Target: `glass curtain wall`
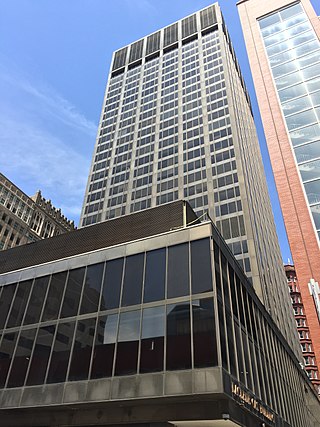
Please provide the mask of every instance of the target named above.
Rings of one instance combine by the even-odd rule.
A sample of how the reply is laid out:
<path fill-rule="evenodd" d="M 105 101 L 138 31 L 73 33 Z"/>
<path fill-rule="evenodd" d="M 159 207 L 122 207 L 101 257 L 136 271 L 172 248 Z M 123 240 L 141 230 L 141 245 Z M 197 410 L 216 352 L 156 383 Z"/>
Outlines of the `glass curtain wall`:
<path fill-rule="evenodd" d="M 320 66 L 320 43 L 300 2 L 288 7 L 259 20 L 260 28 L 282 109 L 287 128 L 308 202 L 317 232 L 320 239 L 320 78 L 319 74 Z"/>

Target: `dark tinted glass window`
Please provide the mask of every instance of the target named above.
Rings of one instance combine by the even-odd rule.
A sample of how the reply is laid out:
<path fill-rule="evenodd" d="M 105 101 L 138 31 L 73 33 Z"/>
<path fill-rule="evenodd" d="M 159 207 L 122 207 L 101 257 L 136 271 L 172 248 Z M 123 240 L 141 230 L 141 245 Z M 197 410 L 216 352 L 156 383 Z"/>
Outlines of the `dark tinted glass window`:
<path fill-rule="evenodd" d="M 122 299 L 122 306 L 127 306 L 141 303 L 141 296 L 142 288 L 143 274 L 144 254 L 136 254 L 138 255 L 133 255 L 126 258 L 124 279 Z"/>
<path fill-rule="evenodd" d="M 242 288 L 243 292 L 242 291 L 243 297 L 243 299 L 245 311 L 246 323 L 248 332 L 251 336 L 252 332 L 251 327 L 251 322 L 249 310 L 247 297 L 247 293 L 244 290 L 244 288 Z"/>
<path fill-rule="evenodd" d="M 225 257 L 222 253 L 221 256 L 221 260 L 222 280 L 223 284 L 224 300 L 225 306 L 230 309 L 230 298 L 228 281 L 228 277 L 227 262 Z"/>
<path fill-rule="evenodd" d="M 248 346 L 247 337 L 244 331 L 241 331 L 242 333 L 243 352 L 244 356 L 246 377 L 247 377 L 247 387 L 252 390 L 252 380 L 250 362 L 250 358 Z"/>
<path fill-rule="evenodd" d="M 116 362 L 116 366 L 115 375 L 122 375 L 137 373 L 137 366 L 138 352 L 140 328 L 140 321 L 141 311 L 132 311 L 130 312 L 121 313 L 120 318 Z"/>
<path fill-rule="evenodd" d="M 164 335 L 165 327 L 165 306 L 149 308 L 143 310 L 142 330 L 140 364 L 140 372 L 144 373 L 147 372 L 159 371 L 163 370 Z"/>
<path fill-rule="evenodd" d="M 47 383 L 57 383 L 65 381 L 68 365 L 70 353 L 73 337 L 75 322 L 68 323 L 63 323 L 59 325 L 57 332 L 53 349 L 51 359 L 47 381 Z"/>
<path fill-rule="evenodd" d="M 193 331 L 194 361 L 194 368 L 210 366 L 217 366 L 218 362 L 217 355 L 217 348 L 213 302 L 212 297 L 207 299 L 197 300 L 192 301 Z"/>
<path fill-rule="evenodd" d="M 85 270 L 85 268 L 78 268 L 80 269 L 70 270 L 67 282 L 66 287 L 62 309 L 61 316 L 62 318 L 69 317 L 77 315 L 82 288 Z"/>
<path fill-rule="evenodd" d="M 84 284 L 84 288 L 82 297 L 82 301 L 80 311 L 81 314 L 94 312 L 98 310 L 103 271 L 104 269 L 104 262 L 99 264 L 91 265 L 87 267 L 86 275 Z"/>
<path fill-rule="evenodd" d="M 238 316 L 238 311 L 237 304 L 236 291 L 235 284 L 234 271 L 230 265 L 228 264 L 229 274 L 229 278 L 230 288 L 232 307 L 233 313 L 237 318 Z"/>
<path fill-rule="evenodd" d="M 220 339 L 221 352 L 222 362 L 222 366 L 226 369 L 228 370 L 228 358 L 227 353 L 226 334 L 224 318 L 224 313 L 223 306 L 222 302 L 218 300 L 218 309 L 219 319 Z"/>
<path fill-rule="evenodd" d="M 106 262 L 106 269 L 104 279 L 102 294 L 101 306 L 100 309 L 102 310 L 115 308 L 119 307 L 121 287 L 123 271 L 123 258 L 121 258 Z"/>
<path fill-rule="evenodd" d="M 242 286 L 239 278 L 237 276 L 236 279 L 236 284 L 237 296 L 238 306 L 241 324 L 245 327 L 244 312 L 242 297 Z"/>
<path fill-rule="evenodd" d="M 219 262 L 220 256 L 219 248 L 215 243 L 214 245 L 214 259 L 215 271 L 216 287 L 217 291 L 217 295 L 221 297 L 221 279 L 220 264 L 220 260 Z"/>
<path fill-rule="evenodd" d="M 210 241 L 211 240 L 207 239 L 200 240 L 191 242 L 191 276 L 192 294 L 199 293 L 210 291 L 212 291 L 211 261 L 210 250 Z"/>
<path fill-rule="evenodd" d="M 167 297 L 171 298 L 188 295 L 189 293 L 189 244 L 181 244 L 174 246 L 168 248 L 168 267 L 167 290 Z"/>
<path fill-rule="evenodd" d="M 19 339 L 14 358 L 12 365 L 9 379 L 7 387 L 19 387 L 24 385 L 26 373 L 28 368 L 29 363 L 34 341 L 35 334 L 36 330 L 29 330 L 27 331 L 22 331 Z"/>
<path fill-rule="evenodd" d="M 190 322 L 190 306 L 188 302 L 184 303 L 174 304 L 167 306 L 167 333 L 166 366 L 167 370 L 186 369 L 191 368 L 191 345 Z"/>
<path fill-rule="evenodd" d="M 8 320 L 7 328 L 13 327 L 21 325 L 22 320 L 31 289 L 32 281 L 25 281 L 19 283 L 18 287 Z"/>
<path fill-rule="evenodd" d="M 108 377 L 112 375 L 114 352 L 115 345 L 117 334 L 118 314 L 112 314 L 114 315 L 102 316 L 98 318 L 97 329 L 93 358 L 91 374 L 91 378 L 97 378 Z"/>
<path fill-rule="evenodd" d="M 254 340 L 257 341 L 257 332 L 255 324 L 255 319 L 253 307 L 253 301 L 250 295 L 248 294 L 247 293 L 249 311 L 250 316 L 251 320 L 251 325 L 252 335 Z"/>
<path fill-rule="evenodd" d="M 36 385 L 44 383 L 50 354 L 52 346 L 53 338 L 55 330 L 55 326 L 48 326 L 46 327 L 40 328 L 38 334 L 31 362 L 27 381 L 25 385 Z"/>
<path fill-rule="evenodd" d="M 9 334 L 4 334 L 1 345 L 0 354 L 0 387 L 4 386 L 6 381 L 7 375 L 12 359 L 13 353 L 15 348 L 17 337 L 17 333 L 7 333 Z"/>
<path fill-rule="evenodd" d="M 44 310 L 42 317 L 42 321 L 52 320 L 53 319 L 57 319 L 62 301 L 62 297 L 66 280 L 67 272 L 63 272 L 61 273 L 57 273 L 52 275 L 50 285 Z"/>
<path fill-rule="evenodd" d="M 152 251 L 146 253 L 146 270 L 145 274 L 144 295 L 144 302 L 158 301 L 164 299 L 165 295 L 165 285 L 166 263 L 166 253 L 165 249 L 161 249 Z"/>
<path fill-rule="evenodd" d="M 236 345 L 237 357 L 239 373 L 239 378 L 241 383 L 245 384 L 246 379 L 244 363 L 243 359 L 243 355 L 241 337 L 241 330 L 238 324 L 236 322 L 235 324 L 235 329 L 234 327 L 236 341 Z"/>
<path fill-rule="evenodd" d="M 73 350 L 69 375 L 69 380 L 73 381 L 80 380 L 88 378 L 93 342 L 95 330 L 96 318 L 81 320 L 78 320 L 75 340 Z"/>
<path fill-rule="evenodd" d="M 46 276 L 35 279 L 31 295 L 26 312 L 24 320 L 24 324 L 30 324 L 39 322 L 40 317 L 48 285 L 49 281 L 49 276 Z"/>
<path fill-rule="evenodd" d="M 235 348 L 235 344 L 233 335 L 232 320 L 231 316 L 228 311 L 227 313 L 226 311 L 226 320 L 227 334 L 227 338 L 229 354 L 229 362 L 231 374 L 236 377 L 237 375 L 236 361 Z"/>
<path fill-rule="evenodd" d="M 14 285 L 8 285 L 3 287 L 3 290 L 1 294 L 0 305 L 0 329 L 4 328 L 8 313 L 10 309 L 14 294 L 15 290 L 16 290 L 17 284 L 12 284 Z"/>

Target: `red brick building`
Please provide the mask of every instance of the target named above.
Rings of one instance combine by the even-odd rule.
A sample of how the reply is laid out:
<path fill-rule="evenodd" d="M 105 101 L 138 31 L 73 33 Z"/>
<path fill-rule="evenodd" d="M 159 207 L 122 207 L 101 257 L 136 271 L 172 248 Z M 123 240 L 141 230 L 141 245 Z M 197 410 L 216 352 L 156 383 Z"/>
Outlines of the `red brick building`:
<path fill-rule="evenodd" d="M 285 270 L 288 282 L 288 285 L 293 307 L 301 348 L 303 355 L 306 372 L 317 390 L 318 394 L 320 394 L 320 378 L 312 343 L 304 306 L 299 284 L 296 275 L 295 269 L 293 265 L 285 265 Z"/>
<path fill-rule="evenodd" d="M 294 1 L 280 0 L 240 0 L 238 6 L 256 92 L 267 143 L 296 273 L 299 280 L 299 296 L 303 302 L 304 314 L 309 329 L 308 336 L 312 341 L 315 362 L 320 363 L 320 314 L 319 301 L 320 261 L 319 241 L 320 231 L 320 81 L 319 77 L 320 63 L 320 22 L 309 0 Z"/>

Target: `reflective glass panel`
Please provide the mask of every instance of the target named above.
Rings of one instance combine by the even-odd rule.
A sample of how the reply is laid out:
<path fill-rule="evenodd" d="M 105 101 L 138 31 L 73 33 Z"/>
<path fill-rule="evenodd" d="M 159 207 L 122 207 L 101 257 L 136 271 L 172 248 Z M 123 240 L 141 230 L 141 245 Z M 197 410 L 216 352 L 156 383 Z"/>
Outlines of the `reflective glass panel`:
<path fill-rule="evenodd" d="M 33 353 L 26 385 L 36 385 L 44 383 L 50 355 L 52 346 L 53 339 L 55 331 L 55 325 L 44 327 L 39 329 L 34 350 Z"/>
<path fill-rule="evenodd" d="M 26 375 L 29 364 L 31 354 L 33 346 L 36 329 L 31 329 L 33 330 L 22 331 L 19 339 L 14 358 L 12 365 L 8 382 L 6 387 L 20 387 L 24 385 Z"/>
<path fill-rule="evenodd" d="M 320 180 L 316 180 L 308 183 L 305 183 L 304 185 L 308 200 L 310 204 L 320 203 Z"/>
<path fill-rule="evenodd" d="M 230 292 L 232 307 L 232 309 L 234 316 L 238 317 L 238 311 L 237 300 L 235 282 L 234 276 L 235 276 L 233 268 L 228 264 L 229 277 L 230 287 Z"/>
<path fill-rule="evenodd" d="M 293 98 L 305 95 L 307 92 L 306 87 L 304 83 L 302 83 L 279 91 L 279 95 L 281 102 L 284 102 Z"/>
<path fill-rule="evenodd" d="M 280 15 L 283 21 L 293 16 L 302 12 L 303 11 L 300 3 L 286 8 L 280 11 Z"/>
<path fill-rule="evenodd" d="M 130 256 L 126 258 L 124 280 L 122 298 L 122 306 L 126 306 L 133 305 L 141 303 L 141 298 L 143 278 L 144 258 L 144 254 L 139 254 Z"/>
<path fill-rule="evenodd" d="M 7 320 L 7 317 L 12 303 L 15 290 L 16 290 L 17 284 L 13 284 L 4 286 L 1 294 L 0 303 L 0 329 L 3 329 Z"/>
<path fill-rule="evenodd" d="M 284 64 L 285 62 L 293 60 L 296 56 L 296 54 L 295 50 L 291 50 L 289 51 L 283 52 L 277 55 L 272 57 L 269 59 L 271 67 L 275 67 L 272 70 L 273 74 L 275 78 L 288 73 L 296 70 L 298 65 L 294 62 L 290 62 L 289 64 Z M 280 64 L 284 65 L 280 66 Z"/>
<path fill-rule="evenodd" d="M 206 292 L 214 290 L 213 289 L 211 270 L 210 239 L 204 239 L 191 242 L 191 285 L 193 294 Z"/>
<path fill-rule="evenodd" d="M 80 268 L 73 270 L 69 270 L 69 275 L 67 281 L 64 299 L 62 307 L 61 316 L 62 318 L 69 317 L 77 315 L 78 311 L 79 304 L 83 283 L 85 268 Z"/>
<path fill-rule="evenodd" d="M 168 266 L 167 289 L 167 298 L 171 298 L 188 295 L 190 291 L 189 290 L 189 245 L 186 243 L 181 245 L 172 246 L 168 248 Z M 178 264 L 179 268 L 176 268 Z"/>
<path fill-rule="evenodd" d="M 320 91 L 316 92 L 312 94 L 311 93 L 311 98 L 314 106 L 315 106 L 319 104 L 320 104 Z M 319 118 L 319 114 L 317 113 L 318 114 L 318 118 Z M 319 66 L 320 68 L 320 63 Z"/>
<path fill-rule="evenodd" d="M 213 298 L 207 298 L 209 299 L 192 300 L 192 307 L 193 329 L 194 362 L 194 367 L 197 368 L 211 366 L 217 366 L 218 362 L 215 323 L 213 303 Z"/>
<path fill-rule="evenodd" d="M 298 163 L 312 160 L 318 158 L 320 158 L 320 141 L 315 142 L 298 147 L 295 148 L 295 150 L 296 158 Z"/>
<path fill-rule="evenodd" d="M 320 230 L 320 203 L 319 205 L 315 205 L 310 207 L 313 217 L 316 229 L 319 230 Z"/>
<path fill-rule="evenodd" d="M 70 352 L 72 344 L 75 324 L 75 322 L 68 323 L 63 323 L 59 324 L 52 353 L 50 365 L 48 374 L 47 383 L 55 383 L 64 382 L 66 378 L 67 371 L 69 360 Z"/>
<path fill-rule="evenodd" d="M 306 109 L 312 107 L 312 104 L 309 96 L 303 96 L 305 97 L 298 98 L 287 102 L 282 105 L 283 111 L 285 115 L 287 115 L 295 113 L 304 109 Z"/>
<path fill-rule="evenodd" d="M 16 342 L 18 333 L 17 332 L 11 333 L 4 334 L 1 344 L 0 355 L 0 387 L 4 387 L 12 359 L 13 353 L 15 349 Z"/>
<path fill-rule="evenodd" d="M 297 59 L 297 63 L 298 63 L 300 68 L 302 68 L 312 64 L 319 61 L 320 59 L 320 51 L 318 50 L 308 55 L 304 55 L 304 56 Z M 303 47 L 311 46 L 309 45 L 314 45 L 314 42 L 310 43 L 308 43 L 308 45 Z"/>
<path fill-rule="evenodd" d="M 174 304 L 167 306 L 167 335 L 166 358 L 166 370 L 188 369 L 191 368 L 191 342 L 190 319 L 190 306 L 188 301 L 184 303 Z"/>
<path fill-rule="evenodd" d="M 313 109 L 307 111 L 305 111 L 286 118 L 287 125 L 290 131 L 300 127 L 305 126 L 309 124 L 315 123 L 317 120 L 317 118 Z"/>
<path fill-rule="evenodd" d="M 310 52 L 312 52 L 319 48 L 319 43 L 316 41 L 312 41 L 312 40 L 307 43 L 297 47 L 293 50 L 295 57 L 298 57 L 303 56 Z M 308 65 L 308 61 L 306 56 L 305 58 L 301 58 L 297 61 L 296 62 L 298 66 L 303 67 L 304 61 L 306 61 L 305 66 Z"/>
<path fill-rule="evenodd" d="M 292 73 L 279 78 L 275 80 L 278 91 L 279 90 L 285 87 L 293 85 L 298 83 L 302 81 L 302 75 L 301 77 L 300 73 Z"/>
<path fill-rule="evenodd" d="M 320 139 L 320 128 L 319 124 L 315 124 L 298 130 L 291 131 L 290 134 L 291 140 L 294 147 L 300 144 L 306 143 L 311 141 Z"/>
<path fill-rule="evenodd" d="M 26 312 L 24 320 L 24 325 L 29 324 L 38 323 L 40 318 L 41 313 L 45 297 L 49 281 L 50 276 L 47 276 L 36 278 L 33 287 L 31 295 Z"/>
<path fill-rule="evenodd" d="M 236 359 L 235 348 L 236 344 L 233 336 L 232 319 L 230 314 L 228 310 L 226 313 L 226 323 L 227 339 L 228 347 L 229 361 L 230 371 L 232 375 L 236 377 L 237 376 Z"/>
<path fill-rule="evenodd" d="M 275 24 L 279 22 L 280 20 L 280 16 L 276 13 L 268 16 L 259 20 L 259 25 L 261 29 L 263 29 L 267 27 Z"/>
<path fill-rule="evenodd" d="M 77 324 L 76 334 L 73 349 L 69 374 L 69 380 L 74 381 L 86 379 L 88 378 L 94 337 L 95 332 L 96 318 L 90 318 L 92 319 L 79 320 Z"/>
<path fill-rule="evenodd" d="M 139 345 L 140 323 L 141 311 L 132 311 L 130 312 L 125 312 L 120 314 L 119 330 L 116 361 L 115 375 L 122 375 L 137 373 L 138 349 Z"/>
<path fill-rule="evenodd" d="M 219 248 L 215 243 L 214 246 L 214 254 L 215 274 L 215 279 L 216 283 L 217 295 L 221 297 L 222 293 L 221 280 L 220 261 L 220 255 Z"/>
<path fill-rule="evenodd" d="M 284 29 L 287 28 L 289 28 L 298 24 L 306 20 L 306 17 L 304 13 L 300 14 L 290 18 L 286 20 L 282 23 Z"/>
<path fill-rule="evenodd" d="M 165 321 L 165 309 L 164 305 L 159 307 L 143 309 L 141 346 L 140 357 L 140 372 L 143 373 L 163 370 L 164 352 L 164 343 Z"/>
<path fill-rule="evenodd" d="M 319 76 L 320 63 L 317 63 L 302 70 L 301 73 L 304 79 L 306 80 Z"/>
<path fill-rule="evenodd" d="M 228 370 L 228 364 L 227 343 L 227 338 L 224 319 L 224 310 L 222 301 L 218 301 L 218 307 L 219 321 L 220 341 L 222 364 L 223 367 Z"/>
<path fill-rule="evenodd" d="M 317 91 L 319 90 L 320 78 L 318 77 L 316 78 L 315 78 L 306 82 L 306 85 L 309 92 Z"/>
<path fill-rule="evenodd" d="M 25 310 L 32 284 L 32 280 L 27 280 L 29 281 L 20 282 L 16 293 L 7 324 L 7 328 L 13 327 L 21 325 L 22 320 Z"/>
<path fill-rule="evenodd" d="M 311 162 L 300 165 L 299 164 L 299 168 L 301 175 L 303 181 L 307 181 L 313 179 L 320 178 L 320 160 L 316 160 Z"/>
<path fill-rule="evenodd" d="M 42 317 L 42 321 L 45 321 L 53 319 L 57 319 L 60 310 L 65 283 L 67 275 L 67 272 L 63 272 L 61 273 L 57 273 L 52 275 L 48 294 L 44 310 Z"/>
<path fill-rule="evenodd" d="M 118 314 L 112 314 L 114 315 L 102 316 L 98 318 L 97 328 L 91 373 L 91 378 L 97 378 L 108 377 L 112 375 L 114 352 L 115 344 L 117 336 Z"/>
<path fill-rule="evenodd" d="M 89 313 L 97 311 L 98 309 L 102 279 L 104 267 L 104 262 L 99 264 L 91 265 L 87 267 L 82 298 L 81 306 L 80 310 L 80 314 Z"/>
<path fill-rule="evenodd" d="M 106 267 L 103 286 L 102 292 L 102 296 L 100 310 L 110 309 L 119 307 L 122 278 L 123 270 L 123 258 L 121 258 L 106 262 Z"/>
<path fill-rule="evenodd" d="M 145 273 L 144 296 L 144 302 L 149 302 L 154 301 L 163 300 L 165 296 L 165 286 L 166 264 L 166 249 L 159 249 L 152 251 L 146 253 L 146 269 Z"/>

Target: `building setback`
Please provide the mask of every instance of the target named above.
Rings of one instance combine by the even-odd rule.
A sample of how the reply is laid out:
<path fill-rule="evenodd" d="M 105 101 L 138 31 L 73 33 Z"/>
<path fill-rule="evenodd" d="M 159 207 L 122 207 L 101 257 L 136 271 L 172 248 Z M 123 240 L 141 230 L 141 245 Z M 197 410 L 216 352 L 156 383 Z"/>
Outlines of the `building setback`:
<path fill-rule="evenodd" d="M 73 221 L 68 220 L 62 213 L 61 210 L 52 206 L 51 201 L 43 198 L 39 190 L 34 196 L 30 197 L 25 194 L 6 177 L 0 173 L 0 250 L 4 250 L 13 247 L 36 241 L 45 238 L 61 234 L 75 229 Z"/>
<path fill-rule="evenodd" d="M 183 427 L 205 425 L 255 427 L 259 426 L 316 427 L 320 425 L 320 404 L 312 385 L 288 344 L 256 294 L 216 227 L 209 220 L 201 224 L 186 202 L 178 201 L 173 203 L 135 213 L 0 253 L 0 408 L 1 424 L 7 426 L 41 427 L 62 425 L 83 426 L 130 425 L 156 427 Z"/>
<path fill-rule="evenodd" d="M 185 197 L 199 216 L 208 211 L 243 268 L 261 299 L 298 354 L 300 350 L 279 249 L 249 98 L 219 6 L 215 4 L 114 52 L 103 106 L 97 139 L 81 217 L 81 227 Z"/>
<path fill-rule="evenodd" d="M 320 362 L 320 311 L 319 304 L 320 258 L 319 242 L 320 230 L 320 82 L 319 78 L 320 62 L 320 22 L 308 0 L 295 1 L 281 0 L 263 2 L 256 0 L 238 2 L 238 7 L 265 134 L 290 246 L 303 302 L 312 345 L 318 367 Z"/>

